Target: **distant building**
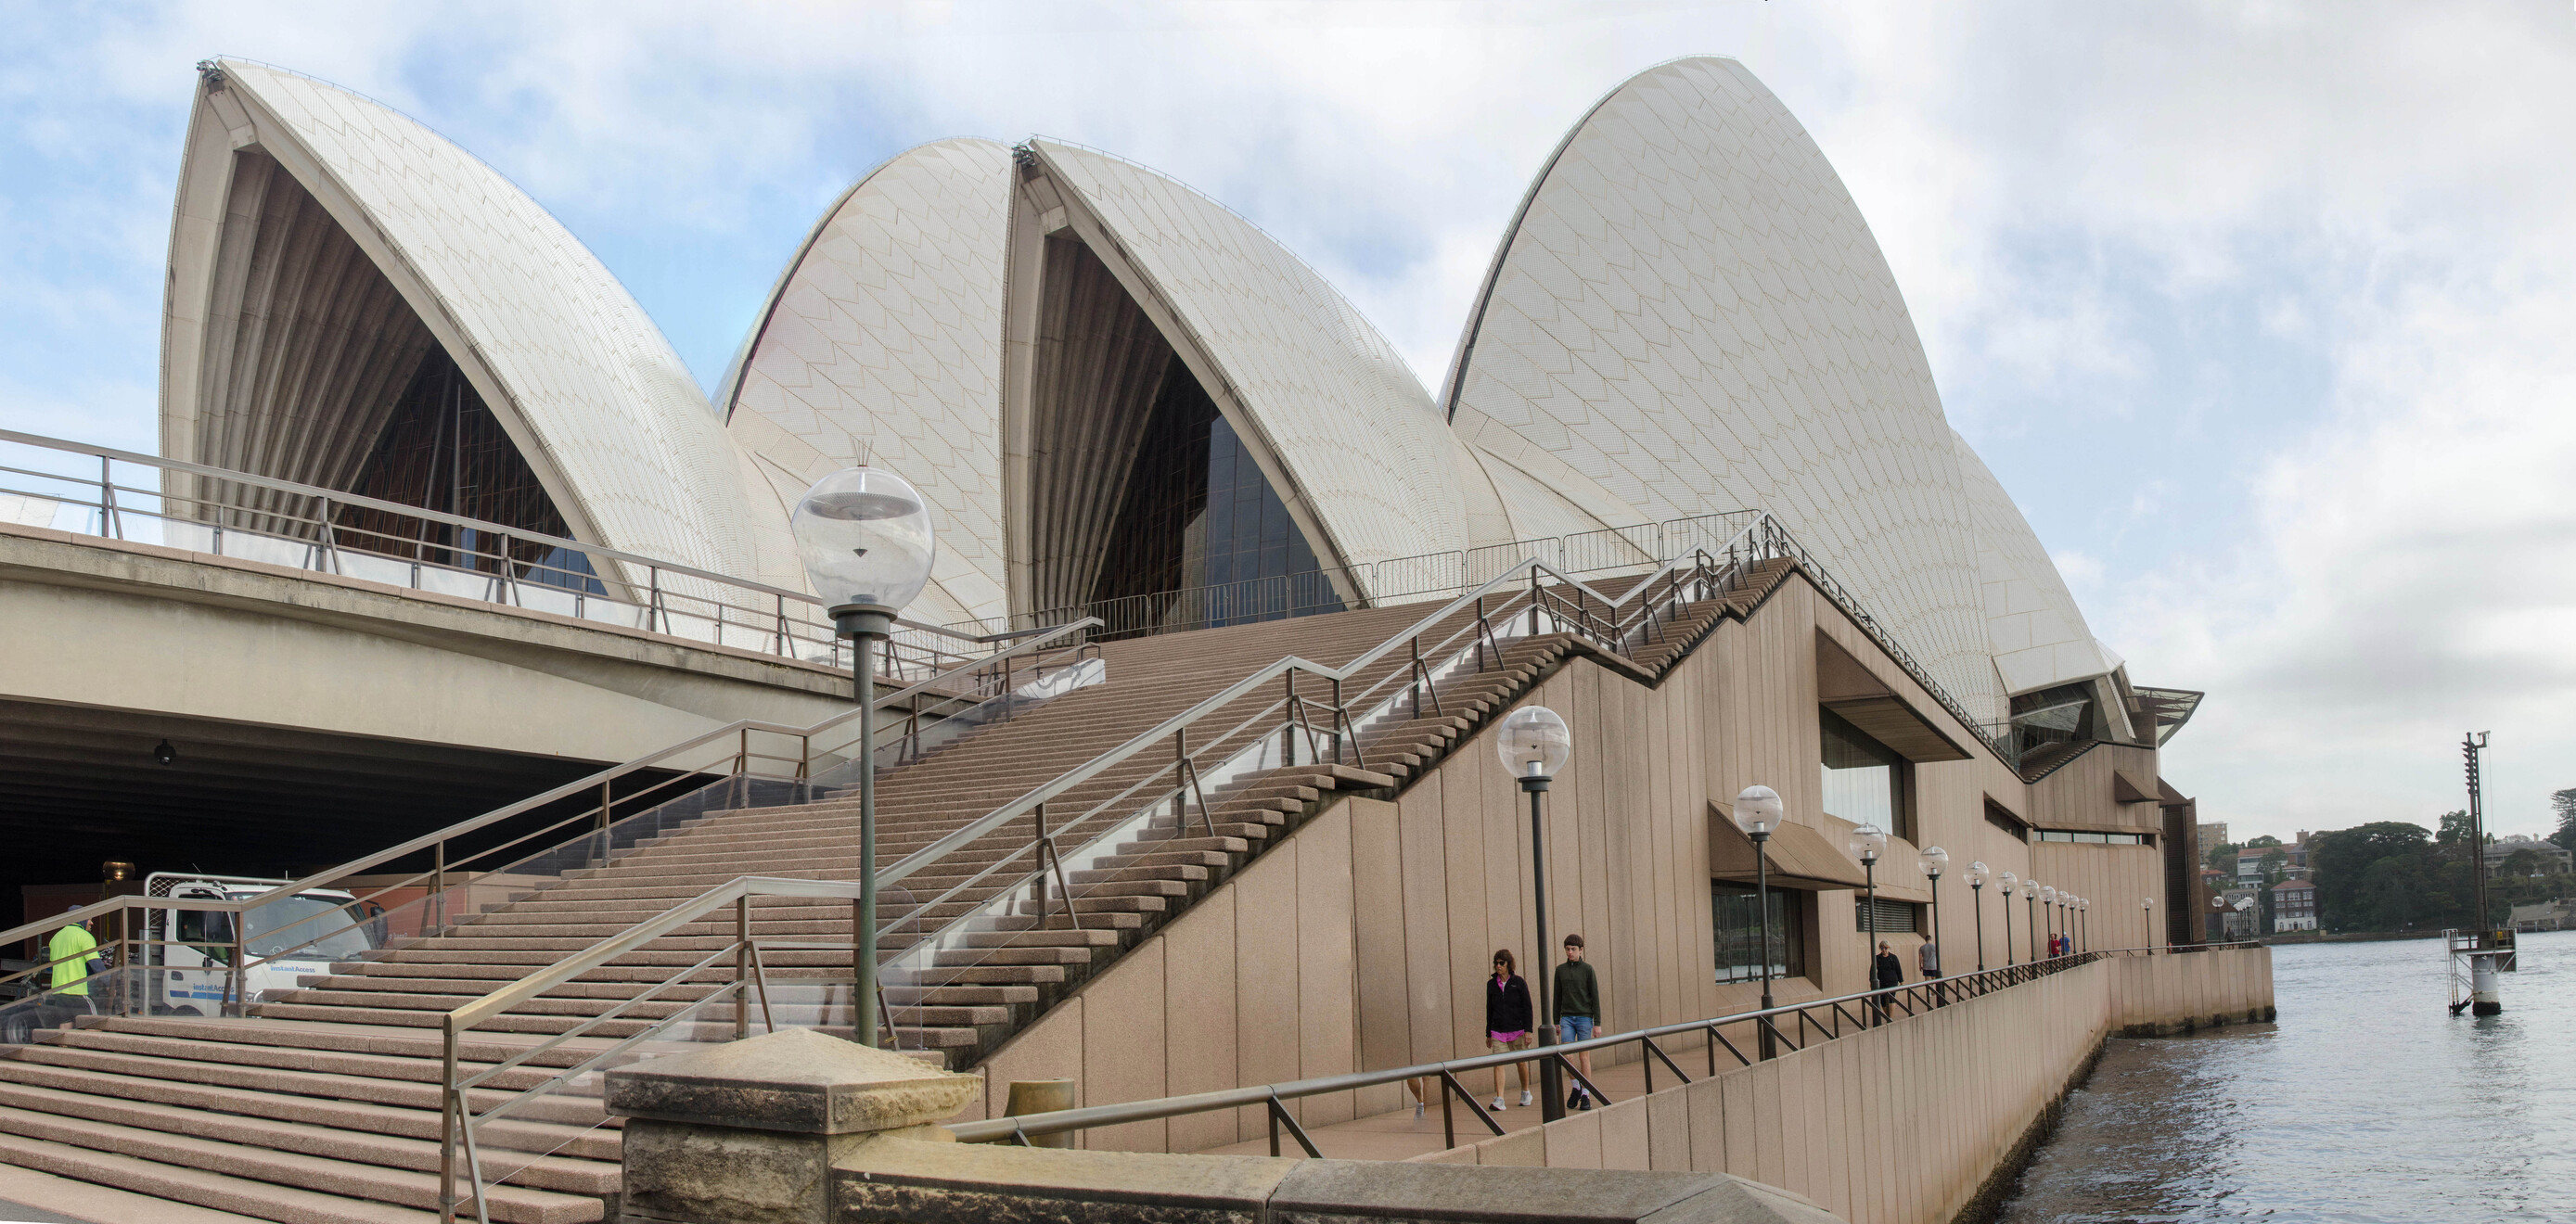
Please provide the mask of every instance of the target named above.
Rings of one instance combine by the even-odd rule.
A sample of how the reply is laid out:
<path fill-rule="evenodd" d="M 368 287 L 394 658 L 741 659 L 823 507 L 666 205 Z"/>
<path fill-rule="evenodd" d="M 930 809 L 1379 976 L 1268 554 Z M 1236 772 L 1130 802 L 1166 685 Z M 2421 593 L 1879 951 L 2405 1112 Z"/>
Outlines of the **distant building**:
<path fill-rule="evenodd" d="M 2228 824 L 2224 822 L 2202 822 L 2197 825 L 2196 836 L 2195 858 L 2204 861 L 2210 852 L 2228 842 Z"/>
<path fill-rule="evenodd" d="M 2271 846 L 2240 848 L 2237 853 L 2236 880 L 2241 884 L 2255 884 L 2261 879 L 2263 860 L 2276 850 L 2283 855 L 2283 870 L 2285 877 L 2305 878 L 2309 873 L 2309 832 L 2299 830 L 2294 841 Z"/>
<path fill-rule="evenodd" d="M 2317 930 L 2316 888 L 2313 882 L 2305 879 L 2287 879 L 2271 888 L 2274 933 Z"/>
<path fill-rule="evenodd" d="M 2491 841 L 2485 848 L 2485 862 L 2489 873 L 2501 871 L 2517 853 L 2529 851 L 2539 858 L 2541 874 L 2562 874 L 2571 870 L 2571 852 L 2551 842 L 2522 836 Z"/>
<path fill-rule="evenodd" d="M 2546 902 L 2512 907 L 2508 926 L 2515 931 L 2576 929 L 2576 901 L 2565 899 L 2553 899 Z"/>

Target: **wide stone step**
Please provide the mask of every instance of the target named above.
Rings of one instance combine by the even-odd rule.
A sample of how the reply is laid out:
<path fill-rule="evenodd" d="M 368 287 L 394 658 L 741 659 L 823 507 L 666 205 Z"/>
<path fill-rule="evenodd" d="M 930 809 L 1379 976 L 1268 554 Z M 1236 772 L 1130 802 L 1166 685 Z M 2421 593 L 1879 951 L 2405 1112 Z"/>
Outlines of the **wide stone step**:
<path fill-rule="evenodd" d="M 46 1114 L 0 1110 L 0 1133 L 244 1179 L 321 1194 L 385 1203 L 417 1210 L 435 1210 L 438 1205 L 437 1179 L 434 1173 L 385 1168 L 362 1163 Z M 486 1188 L 493 1218 L 512 1224 L 587 1224 L 604 1219 L 604 1204 L 597 1198 L 505 1185 Z"/>
<path fill-rule="evenodd" d="M 0 1134 L 0 1162 L 64 1177 L 210 1209 L 287 1224 L 436 1224 L 438 1213 L 311 1191 L 81 1146 Z"/>

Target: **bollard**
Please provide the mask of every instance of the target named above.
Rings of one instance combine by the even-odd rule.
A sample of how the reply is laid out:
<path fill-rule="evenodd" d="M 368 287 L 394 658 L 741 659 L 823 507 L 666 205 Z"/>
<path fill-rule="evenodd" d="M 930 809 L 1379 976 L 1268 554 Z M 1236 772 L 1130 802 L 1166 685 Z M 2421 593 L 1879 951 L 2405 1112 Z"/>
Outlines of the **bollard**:
<path fill-rule="evenodd" d="M 1020 1116 L 1076 1108 L 1076 1081 L 1070 1078 L 1011 1081 L 1004 1116 Z M 1073 1148 L 1075 1132 L 1068 1131 L 1044 1136 L 1028 1136 L 1031 1146 L 1050 1148 Z"/>

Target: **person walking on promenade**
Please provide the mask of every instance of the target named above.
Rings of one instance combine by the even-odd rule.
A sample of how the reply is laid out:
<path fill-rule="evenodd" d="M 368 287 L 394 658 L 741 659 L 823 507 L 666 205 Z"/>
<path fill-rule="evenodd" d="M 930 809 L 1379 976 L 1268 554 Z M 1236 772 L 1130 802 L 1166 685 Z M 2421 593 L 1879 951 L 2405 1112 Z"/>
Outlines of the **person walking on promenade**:
<path fill-rule="evenodd" d="M 1882 940 L 1873 959 L 1870 986 L 1871 990 L 1880 990 L 1902 985 L 1903 979 L 1901 960 L 1893 952 L 1891 942 Z M 1871 999 L 1871 1010 L 1879 1023 L 1884 1023 L 1888 1018 L 1884 996 L 1876 996 Z"/>
<path fill-rule="evenodd" d="M 1595 1034 L 1600 1013 L 1598 980 L 1594 968 L 1585 959 L 1585 941 L 1579 933 L 1569 933 L 1563 943 L 1565 960 L 1554 969 L 1552 1002 L 1560 1045 L 1591 1039 Z M 1593 1097 L 1579 1079 L 1569 1094 L 1566 1107 L 1575 1110 L 1591 1110 Z M 1590 1050 L 1575 1054 L 1583 1079 L 1591 1077 Z"/>
<path fill-rule="evenodd" d="M 1508 948 L 1495 951 L 1492 976 L 1487 980 L 1486 1007 L 1489 1052 L 1498 1053 L 1530 1050 L 1535 1044 L 1535 1010 L 1527 982 L 1517 974 L 1515 956 Z M 1489 1108 L 1494 1113 L 1505 1109 L 1505 1084 L 1504 1065 L 1494 1066 L 1495 1096 Z M 1521 1087 L 1520 1106 L 1527 1107 L 1533 1103 L 1529 1062 L 1517 1063 Z"/>

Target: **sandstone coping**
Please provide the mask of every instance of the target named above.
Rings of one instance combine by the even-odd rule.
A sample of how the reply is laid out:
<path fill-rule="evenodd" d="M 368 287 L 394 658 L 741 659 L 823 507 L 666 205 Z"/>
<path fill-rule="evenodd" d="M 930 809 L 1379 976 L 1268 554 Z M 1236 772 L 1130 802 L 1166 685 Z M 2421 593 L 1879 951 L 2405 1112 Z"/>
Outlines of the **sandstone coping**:
<path fill-rule="evenodd" d="M 811 1135 L 838 1135 L 896 1130 L 925 1125 L 953 1116 L 982 1093 L 981 1076 L 941 1071 L 905 1054 L 876 1049 L 804 1029 L 790 1029 L 673 1057 L 647 1060 L 607 1074 L 604 1107 L 612 1115 L 676 1123 Z"/>

